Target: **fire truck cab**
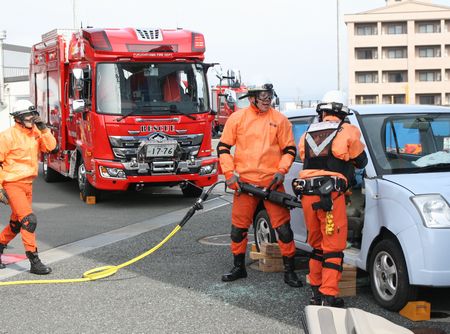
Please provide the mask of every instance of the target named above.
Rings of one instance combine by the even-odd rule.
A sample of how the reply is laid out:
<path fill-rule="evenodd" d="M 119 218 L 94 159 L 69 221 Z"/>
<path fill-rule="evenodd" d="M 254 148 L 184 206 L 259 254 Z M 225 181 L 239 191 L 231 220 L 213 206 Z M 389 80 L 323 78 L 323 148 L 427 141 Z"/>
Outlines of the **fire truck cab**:
<path fill-rule="evenodd" d="M 248 99 L 238 99 L 242 96 L 245 95 L 247 91 L 247 87 L 242 83 L 239 71 L 228 70 L 226 76 L 219 74 L 217 76 L 220 81 L 219 85 L 213 86 L 211 90 L 212 100 L 212 109 L 217 112 L 213 127 L 214 133 L 218 134 L 218 133 L 222 132 L 226 122 L 232 113 L 240 109 L 248 107 L 249 103 Z"/>
<path fill-rule="evenodd" d="M 45 181 L 52 182 L 62 178 L 76 178 L 83 200 L 88 196 L 98 196 L 101 190 L 126 190 L 131 186 L 141 189 L 146 185 L 180 185 L 184 196 L 199 196 L 203 188 L 217 181 L 217 158 L 212 155 L 211 136 L 215 115 L 210 108 L 208 87 L 206 73 L 211 64 L 204 63 L 205 42 L 202 34 L 181 29 L 168 30 L 156 29 L 94 29 L 90 28 L 73 31 L 56 29 L 42 36 L 42 41 L 32 47 L 30 74 L 30 86 L 31 96 L 40 114 L 57 139 L 59 149 L 57 153 L 42 156 Z"/>

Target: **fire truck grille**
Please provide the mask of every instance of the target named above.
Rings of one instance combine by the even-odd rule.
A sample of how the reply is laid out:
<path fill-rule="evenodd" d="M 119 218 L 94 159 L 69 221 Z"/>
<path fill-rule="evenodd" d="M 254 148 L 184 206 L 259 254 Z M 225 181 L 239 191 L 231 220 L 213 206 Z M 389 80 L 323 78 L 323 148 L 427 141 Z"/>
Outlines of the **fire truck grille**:
<path fill-rule="evenodd" d="M 139 40 L 148 41 L 162 41 L 162 33 L 160 29 L 134 29 L 136 30 L 136 34 Z"/>

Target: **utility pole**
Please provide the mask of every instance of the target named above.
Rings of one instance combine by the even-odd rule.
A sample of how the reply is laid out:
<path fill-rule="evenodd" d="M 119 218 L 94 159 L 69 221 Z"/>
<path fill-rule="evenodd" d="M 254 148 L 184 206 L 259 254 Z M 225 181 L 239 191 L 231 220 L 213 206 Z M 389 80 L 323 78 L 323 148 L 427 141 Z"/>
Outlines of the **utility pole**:
<path fill-rule="evenodd" d="M 340 64 L 340 31 L 339 27 L 340 25 L 340 21 L 339 16 L 340 18 L 340 13 L 339 8 L 340 8 L 339 4 L 339 0 L 336 0 L 336 23 L 337 27 L 336 31 L 337 45 L 337 89 L 341 91 L 341 83 Z"/>
<path fill-rule="evenodd" d="M 4 30 L 0 30 L 0 106 L 2 106 L 5 104 L 4 97 L 4 70 L 3 51 L 3 40 L 6 39 L 6 31 Z"/>
<path fill-rule="evenodd" d="M 77 14 L 76 16 L 77 10 L 77 3 L 76 5 L 77 0 L 72 0 L 73 4 L 73 28 L 75 29 L 79 28 L 77 26 Z"/>

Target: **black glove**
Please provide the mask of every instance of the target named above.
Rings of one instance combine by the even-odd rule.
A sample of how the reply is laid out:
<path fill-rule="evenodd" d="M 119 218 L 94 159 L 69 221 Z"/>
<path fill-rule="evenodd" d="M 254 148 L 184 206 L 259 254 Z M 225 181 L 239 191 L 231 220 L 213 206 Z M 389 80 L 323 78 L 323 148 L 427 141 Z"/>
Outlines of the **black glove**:
<path fill-rule="evenodd" d="M 3 204 L 8 205 L 9 203 L 8 196 L 6 192 L 3 188 L 0 188 L 0 202 L 5 203 Z"/>
<path fill-rule="evenodd" d="M 40 131 L 42 131 L 46 129 L 47 127 L 43 120 L 39 117 L 41 116 L 34 116 L 32 119 L 32 121 Z"/>
<path fill-rule="evenodd" d="M 284 182 L 285 177 L 283 173 L 279 172 L 278 172 L 274 174 L 271 184 L 272 186 L 271 188 L 275 187 L 276 188 Z"/>
<path fill-rule="evenodd" d="M 235 174 L 232 175 L 232 176 L 227 179 L 226 180 L 226 184 L 229 188 L 234 190 L 236 191 L 240 191 L 240 188 L 238 183 L 239 181 L 239 177 Z"/>

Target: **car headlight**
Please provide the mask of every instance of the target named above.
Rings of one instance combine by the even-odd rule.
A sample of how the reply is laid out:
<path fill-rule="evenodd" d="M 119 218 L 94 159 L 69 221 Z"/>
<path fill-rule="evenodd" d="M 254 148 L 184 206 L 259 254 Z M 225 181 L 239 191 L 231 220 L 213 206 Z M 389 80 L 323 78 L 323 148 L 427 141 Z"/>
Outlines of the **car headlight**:
<path fill-rule="evenodd" d="M 441 195 L 437 194 L 428 194 L 426 195 L 419 195 L 411 197 L 412 200 L 421 215 L 423 221 L 425 226 L 429 228 L 450 228 L 450 208 L 447 202 Z"/>

